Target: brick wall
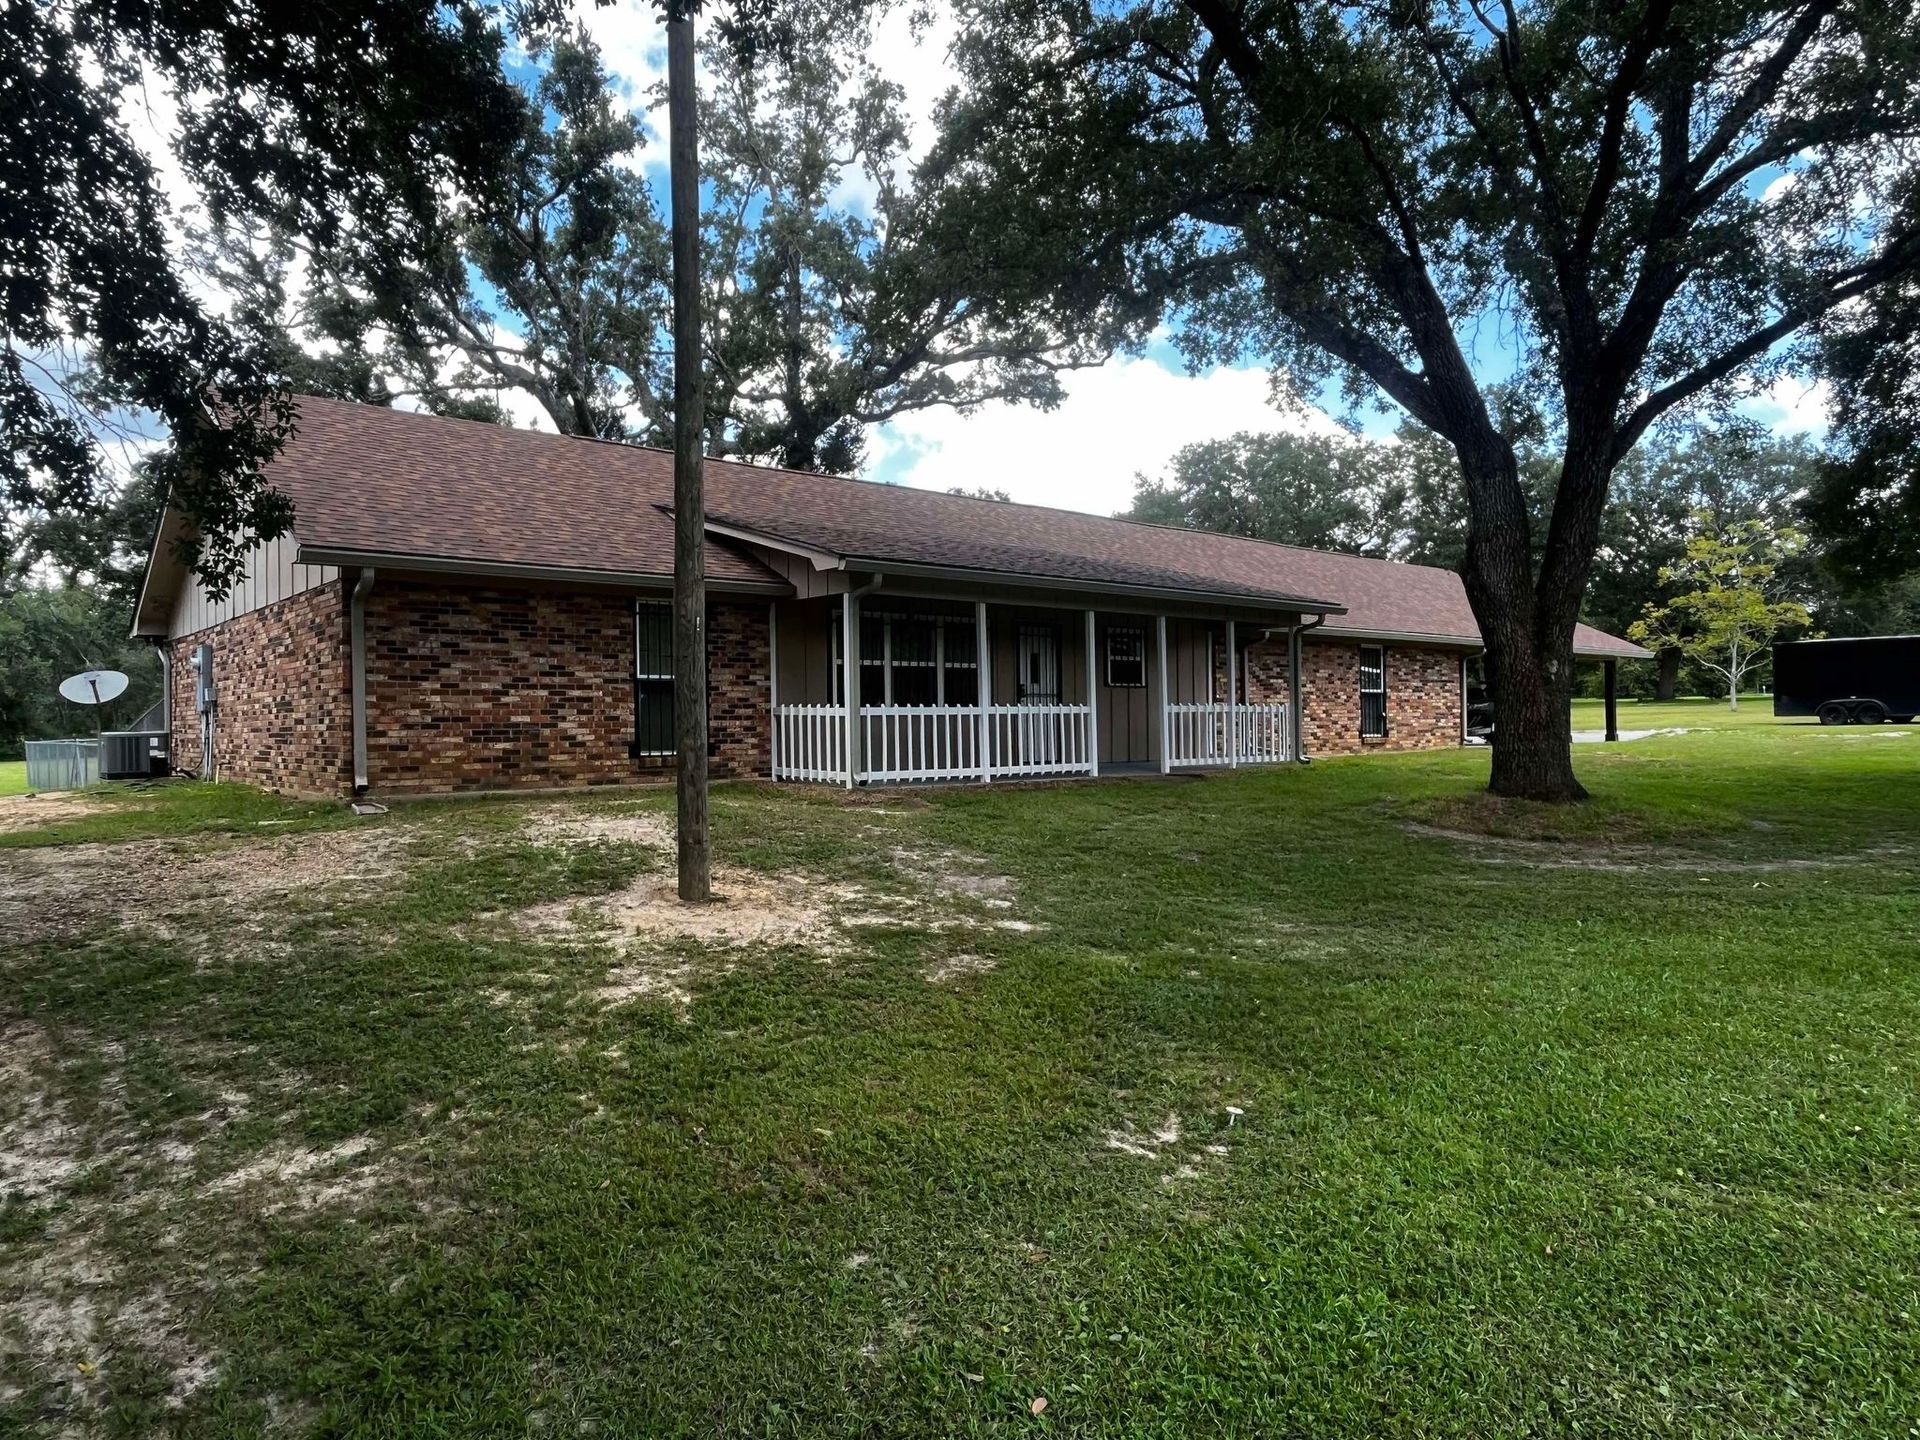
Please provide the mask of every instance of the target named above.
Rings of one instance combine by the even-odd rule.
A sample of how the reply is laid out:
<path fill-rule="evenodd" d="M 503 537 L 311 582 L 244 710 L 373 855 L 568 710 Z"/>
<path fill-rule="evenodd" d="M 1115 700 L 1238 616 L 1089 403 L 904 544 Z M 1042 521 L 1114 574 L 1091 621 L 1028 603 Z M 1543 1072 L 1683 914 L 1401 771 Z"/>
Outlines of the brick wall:
<path fill-rule="evenodd" d="M 173 761 L 176 768 L 197 772 L 203 758 L 192 654 L 203 640 L 213 643 L 216 702 L 215 758 L 219 777 L 299 796 L 342 795 L 351 783 L 351 745 L 346 604 L 340 583 L 335 581 L 171 642 Z"/>
<path fill-rule="evenodd" d="M 671 758 L 633 758 L 633 627 L 630 597 L 614 594 L 389 580 L 383 577 L 367 599 L 369 776 L 372 792 L 391 794 L 615 784 L 672 775 Z M 768 768 L 766 603 L 716 600 L 709 607 L 710 754 L 715 777 L 764 776 Z"/>
<path fill-rule="evenodd" d="M 1458 651 L 1385 645 L 1388 732 L 1384 740 L 1360 738 L 1359 644 L 1344 641 L 1308 642 L 1303 646 L 1302 672 L 1306 699 L 1304 722 L 1306 752 L 1309 756 L 1355 753 L 1377 749 L 1406 750 L 1447 747 L 1461 744 L 1463 720 Z M 1277 640 L 1251 646 L 1245 655 L 1251 697 L 1257 701 L 1287 700 L 1288 684 L 1285 642 Z"/>

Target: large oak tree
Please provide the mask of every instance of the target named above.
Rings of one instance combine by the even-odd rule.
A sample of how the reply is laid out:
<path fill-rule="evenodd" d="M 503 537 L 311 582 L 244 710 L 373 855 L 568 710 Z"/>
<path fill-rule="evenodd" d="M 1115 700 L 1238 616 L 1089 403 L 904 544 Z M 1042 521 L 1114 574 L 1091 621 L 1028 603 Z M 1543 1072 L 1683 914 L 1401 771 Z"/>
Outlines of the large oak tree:
<path fill-rule="evenodd" d="M 150 460 L 160 481 L 199 526 L 189 545 L 192 564 L 216 591 L 233 578 L 251 541 L 285 529 L 287 503 L 262 483 L 258 466 L 283 442 L 292 416 L 271 339 L 218 312 L 184 269 L 154 157 L 129 123 L 159 93 L 178 105 L 172 155 L 215 226 L 272 223 L 323 246 L 351 236 L 368 278 L 387 274 L 438 242 L 449 194 L 485 194 L 520 134 L 525 101 L 500 66 L 511 27 L 533 34 L 557 20 L 557 0 L 340 0 L 323 7 L 171 0 L 52 0 L 0 6 L 0 499 L 8 529 L 52 515 L 103 517 L 117 486 L 105 443 L 125 435 L 143 444 L 156 425 L 169 442 Z"/>
<path fill-rule="evenodd" d="M 1904 0 L 1620 0 L 1388 0 L 1143 0 L 1114 7 L 1069 0 L 978 0 L 957 51 L 964 78 L 929 176 L 944 188 L 952 243 L 994 248 L 997 301 L 1069 308 L 1089 330 L 1131 341 L 1170 320 L 1195 359 L 1260 356 L 1310 385 L 1336 373 L 1360 395 L 1384 396 L 1454 449 L 1470 518 L 1463 573 L 1496 676 L 1498 721 L 1490 784 L 1496 793 L 1558 801 L 1582 797 L 1568 744 L 1572 633 L 1590 574 L 1613 470 L 1657 419 L 1714 402 L 1793 358 L 1793 343 L 1826 315 L 1920 268 L 1913 146 L 1920 133 L 1920 15 Z M 1530 518 L 1512 441 L 1489 397 L 1490 383 L 1514 378 L 1553 428 L 1561 464 L 1542 534 Z"/>
<path fill-rule="evenodd" d="M 1054 404 L 1060 368 L 1103 358 L 1098 345 L 1075 345 L 1028 312 L 1010 318 L 970 292 L 968 252 L 920 244 L 924 206 L 910 169 L 903 92 L 864 57 L 870 17 L 860 4 L 781 8 L 782 43 L 741 45 L 736 31 L 711 33 L 701 45 L 701 251 L 706 453 L 847 473 L 858 470 L 867 426 L 934 405 L 971 409 L 994 399 Z M 290 268 L 256 246 L 220 257 L 225 278 L 280 312 L 294 334 L 328 342 L 329 372 L 314 377 L 358 398 L 405 397 L 433 409 L 498 419 L 508 391 L 529 396 L 558 431 L 667 445 L 673 432 L 667 209 L 645 171 L 645 131 L 585 34 L 560 34 L 539 51 L 520 142 L 485 202 L 462 206 L 440 249 L 423 249 L 371 287 L 351 235 L 337 252 L 308 253 L 304 288 L 275 298 Z"/>

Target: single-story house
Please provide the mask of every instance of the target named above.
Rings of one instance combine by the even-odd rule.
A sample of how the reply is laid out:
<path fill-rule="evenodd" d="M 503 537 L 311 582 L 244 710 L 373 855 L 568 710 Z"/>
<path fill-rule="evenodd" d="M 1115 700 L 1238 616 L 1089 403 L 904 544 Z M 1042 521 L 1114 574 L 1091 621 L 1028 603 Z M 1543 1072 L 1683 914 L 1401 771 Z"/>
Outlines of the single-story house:
<path fill-rule="evenodd" d="M 1457 745 L 1464 739 L 1466 664 L 1482 645 L 1459 578 L 1445 570 L 845 478 L 710 460 L 706 469 L 711 768 L 716 775 L 847 784 L 1068 775 L 1275 763 L 1341 752 Z M 303 795 L 379 795 L 614 784 L 660 777 L 672 769 L 672 455 L 656 450 L 319 399 L 302 399 L 296 432 L 267 474 L 295 505 L 291 534 L 255 548 L 244 581 L 215 601 L 176 558 L 182 515 L 165 515 L 138 603 L 134 633 L 154 640 L 169 669 L 167 717 L 175 766 Z M 1576 653 L 1608 663 L 1647 652 L 1583 626 Z"/>

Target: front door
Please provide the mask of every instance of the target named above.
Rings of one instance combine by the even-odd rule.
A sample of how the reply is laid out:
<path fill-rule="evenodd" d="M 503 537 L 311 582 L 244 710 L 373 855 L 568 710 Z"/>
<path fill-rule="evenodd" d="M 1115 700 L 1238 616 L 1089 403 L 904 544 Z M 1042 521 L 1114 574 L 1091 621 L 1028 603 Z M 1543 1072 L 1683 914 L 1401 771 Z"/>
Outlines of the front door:
<path fill-rule="evenodd" d="M 1060 643 L 1058 627 L 1037 623 L 1022 623 L 1018 630 L 1019 700 L 1022 704 L 1051 705 L 1060 703 Z"/>

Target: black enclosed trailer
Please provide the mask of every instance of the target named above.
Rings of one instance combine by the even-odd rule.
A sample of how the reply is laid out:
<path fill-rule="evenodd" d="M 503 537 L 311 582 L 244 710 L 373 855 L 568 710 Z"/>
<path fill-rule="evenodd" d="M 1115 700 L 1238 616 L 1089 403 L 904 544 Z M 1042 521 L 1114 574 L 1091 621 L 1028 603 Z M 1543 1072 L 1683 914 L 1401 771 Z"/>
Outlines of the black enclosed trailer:
<path fill-rule="evenodd" d="M 1782 642 L 1773 646 L 1774 713 L 1779 716 L 1817 716 L 1822 724 L 1904 722 L 1920 714 L 1920 635 Z"/>

